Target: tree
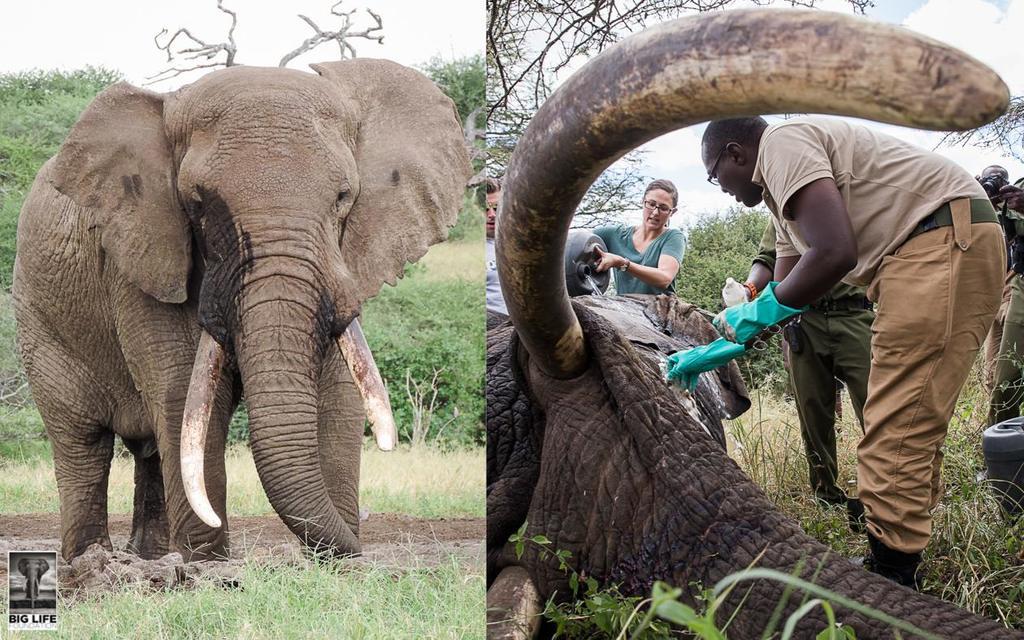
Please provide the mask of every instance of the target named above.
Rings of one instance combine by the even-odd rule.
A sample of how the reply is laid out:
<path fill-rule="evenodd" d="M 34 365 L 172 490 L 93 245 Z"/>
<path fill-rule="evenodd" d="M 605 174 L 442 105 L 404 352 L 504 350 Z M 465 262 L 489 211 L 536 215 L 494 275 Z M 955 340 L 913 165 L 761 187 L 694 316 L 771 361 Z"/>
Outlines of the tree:
<path fill-rule="evenodd" d="M 161 38 L 169 32 L 165 27 L 154 38 L 155 46 L 167 54 L 167 61 L 171 66 L 147 78 L 147 85 L 163 81 L 197 69 L 236 66 L 237 47 L 234 38 L 234 32 L 237 25 L 237 14 L 223 5 L 224 0 L 217 0 L 217 9 L 231 17 L 231 22 L 224 42 L 208 42 L 197 37 L 186 27 L 179 28 L 161 44 Z M 281 58 L 278 67 L 285 67 L 293 59 L 326 43 L 333 42 L 338 44 L 340 59 L 357 57 L 352 40 L 361 39 L 383 43 L 383 28 L 381 16 L 367 9 L 375 24 L 360 31 L 353 30 L 353 16 L 357 10 L 341 11 L 340 6 L 344 0 L 340 0 L 330 7 L 330 15 L 341 18 L 342 24 L 335 31 L 324 30 L 312 19 L 304 15 L 298 15 L 315 33 Z M 175 66 L 176 61 L 187 61 L 187 66 Z M 221 53 L 225 54 L 223 59 L 217 59 Z M 180 46 L 175 49 L 176 41 Z"/>
<path fill-rule="evenodd" d="M 969 144 L 986 149 L 995 148 L 1007 153 L 1019 161 L 1024 161 L 1024 96 L 1011 96 L 1008 111 L 992 122 L 979 128 L 963 132 L 953 132 L 946 134 L 940 144 L 956 145 L 965 146 Z"/>
<path fill-rule="evenodd" d="M 464 134 L 470 153 L 476 175 L 468 181 L 468 186 L 474 186 L 483 180 L 486 151 L 484 144 L 484 132 L 486 127 L 485 112 L 485 86 L 486 76 L 483 56 L 478 55 L 449 61 L 435 57 L 422 66 L 421 70 L 455 103 L 460 119 L 464 124 Z"/>

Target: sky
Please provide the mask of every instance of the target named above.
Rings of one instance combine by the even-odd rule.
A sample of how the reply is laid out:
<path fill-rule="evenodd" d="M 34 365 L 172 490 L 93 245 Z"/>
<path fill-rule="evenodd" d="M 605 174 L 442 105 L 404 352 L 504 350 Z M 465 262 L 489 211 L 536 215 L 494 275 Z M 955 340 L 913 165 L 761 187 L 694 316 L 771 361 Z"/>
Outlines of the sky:
<path fill-rule="evenodd" d="M 178 0 L 174 3 L 131 0 L 27 0 L 6 2 L 0 27 L 0 73 L 38 68 L 72 70 L 88 65 L 102 66 L 122 72 L 128 80 L 138 85 L 151 75 L 168 67 L 165 54 L 154 46 L 153 37 L 164 27 L 172 33 L 183 26 L 205 42 L 224 42 L 232 19 L 217 9 L 216 0 Z M 375 24 L 365 9 L 372 9 L 383 18 L 384 44 L 358 39 L 352 40 L 359 57 L 384 57 L 409 66 L 421 64 L 436 56 L 449 60 L 484 52 L 485 0 L 446 0 L 441 11 L 434 3 L 394 0 L 345 0 L 339 10 L 358 9 L 352 18 L 354 32 Z M 294 49 L 314 31 L 296 15 L 304 14 L 325 30 L 337 30 L 342 20 L 330 14 L 332 0 L 225 0 L 225 6 L 236 12 L 238 19 L 235 35 L 238 62 L 251 65 L 276 66 L 283 55 Z M 337 45 L 329 43 L 292 61 L 289 67 L 308 71 L 307 63 L 339 58 Z M 168 91 L 197 78 L 197 73 L 152 85 L 150 89 Z"/>
<path fill-rule="evenodd" d="M 900 25 L 958 47 L 987 64 L 1000 74 L 1014 95 L 1024 94 L 1024 66 L 1021 62 L 1021 36 L 1024 32 L 1024 0 L 875 0 L 876 7 L 868 10 L 867 17 Z M 706 172 L 700 160 L 700 141 L 705 125 L 701 124 L 676 131 L 656 139 L 641 147 L 646 153 L 642 170 L 648 176 L 673 180 L 680 192 L 680 208 L 671 221 L 671 227 L 686 228 L 708 214 L 737 204 L 733 198 L 706 182 Z M 969 147 L 938 146 L 942 134 L 864 121 L 859 121 L 926 148 L 931 149 L 954 160 L 975 176 L 989 164 L 1000 164 L 1008 168 L 1012 180 L 1024 176 L 1024 164 L 995 150 L 985 150 Z M 823 0 L 818 8 L 852 14 L 851 6 L 842 0 Z M 627 222 L 634 223 L 640 218 L 638 211 L 626 217 Z M 779 7 L 789 4 L 777 1 Z"/>

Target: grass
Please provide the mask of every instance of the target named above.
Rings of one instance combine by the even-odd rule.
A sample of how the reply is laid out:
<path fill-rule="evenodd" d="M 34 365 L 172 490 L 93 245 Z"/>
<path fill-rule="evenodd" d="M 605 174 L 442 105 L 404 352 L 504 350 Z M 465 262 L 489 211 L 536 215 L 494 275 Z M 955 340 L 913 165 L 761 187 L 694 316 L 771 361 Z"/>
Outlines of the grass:
<path fill-rule="evenodd" d="M 360 476 L 360 506 L 374 512 L 402 513 L 423 518 L 456 517 L 483 517 L 485 512 L 483 467 L 485 453 L 480 448 L 445 451 L 429 447 L 416 448 L 402 447 L 392 452 L 382 452 L 369 445 L 363 452 Z M 0 458 L 0 513 L 57 512 L 60 508 L 48 443 L 29 440 L 22 444 L 21 455 Z M 260 515 L 273 513 L 259 480 L 249 449 L 240 445 L 231 448 L 226 457 L 228 481 L 228 512 L 232 515 Z M 108 508 L 111 513 L 131 513 L 134 487 L 134 462 L 130 456 L 115 456 L 112 464 L 108 494 Z"/>
<path fill-rule="evenodd" d="M 934 514 L 932 539 L 923 556 L 923 591 L 1014 627 L 1024 628 L 1024 518 L 1013 525 L 1004 519 L 987 484 L 977 481 L 977 473 L 985 468 L 980 444 L 987 411 L 987 399 L 975 370 L 960 396 L 946 441 L 943 473 L 945 492 Z M 767 391 L 752 393 L 753 407 L 746 415 L 729 423 L 730 453 L 779 509 L 798 520 L 806 532 L 848 558 L 864 554 L 866 547 L 865 536 L 848 531 L 845 508 L 824 506 L 810 498 L 806 463 L 795 407 Z M 840 483 L 850 495 L 855 495 L 856 447 L 862 432 L 845 393 L 843 417 L 838 424 L 838 452 Z"/>
<path fill-rule="evenodd" d="M 394 569 L 378 566 L 354 566 L 343 562 L 311 564 L 303 567 L 267 567 L 248 563 L 241 576 L 241 588 L 227 590 L 210 582 L 190 591 L 152 592 L 132 588 L 59 609 L 61 636 L 69 638 L 234 638 L 257 639 L 315 638 L 484 638 L 484 579 L 482 566 L 466 567 L 453 558 L 439 565 Z"/>
<path fill-rule="evenodd" d="M 463 240 L 451 241 L 432 246 L 420 262 L 425 268 L 423 280 L 430 282 L 446 280 L 455 280 L 479 283 L 484 282 L 485 275 L 484 262 L 484 246 L 482 237 L 472 237 Z"/>

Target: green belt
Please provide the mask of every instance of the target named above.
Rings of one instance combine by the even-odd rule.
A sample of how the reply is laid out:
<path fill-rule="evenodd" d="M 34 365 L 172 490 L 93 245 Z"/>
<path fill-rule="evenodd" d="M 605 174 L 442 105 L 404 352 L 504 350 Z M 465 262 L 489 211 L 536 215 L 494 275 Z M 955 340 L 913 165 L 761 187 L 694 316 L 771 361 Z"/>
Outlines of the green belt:
<path fill-rule="evenodd" d="M 952 212 L 948 202 L 942 205 L 930 214 L 921 220 L 911 233 L 908 239 L 940 227 L 952 226 Z M 971 223 L 998 223 L 998 217 L 990 201 L 986 199 L 970 199 L 970 215 Z"/>

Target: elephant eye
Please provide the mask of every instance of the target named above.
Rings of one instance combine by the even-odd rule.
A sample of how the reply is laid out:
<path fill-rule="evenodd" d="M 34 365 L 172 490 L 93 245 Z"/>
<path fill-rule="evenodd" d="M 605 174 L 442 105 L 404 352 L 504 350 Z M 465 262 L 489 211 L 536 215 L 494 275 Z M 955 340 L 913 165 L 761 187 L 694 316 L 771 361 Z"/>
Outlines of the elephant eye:
<path fill-rule="evenodd" d="M 336 203 L 340 205 L 344 203 L 348 199 L 350 195 L 350 191 L 347 189 L 342 189 L 338 194 L 336 199 Z"/>

